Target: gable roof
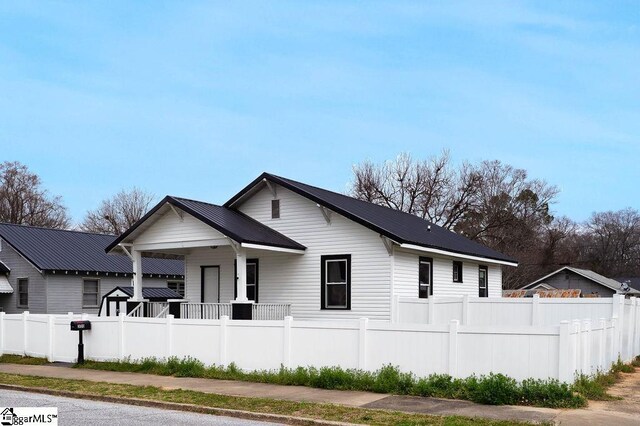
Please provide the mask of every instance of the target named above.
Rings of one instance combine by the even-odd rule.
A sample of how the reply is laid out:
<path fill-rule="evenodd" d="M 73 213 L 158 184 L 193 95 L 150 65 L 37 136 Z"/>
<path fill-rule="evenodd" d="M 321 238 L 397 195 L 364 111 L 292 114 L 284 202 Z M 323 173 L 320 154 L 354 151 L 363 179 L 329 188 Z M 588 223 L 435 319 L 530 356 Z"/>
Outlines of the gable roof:
<path fill-rule="evenodd" d="M 146 287 L 142 286 L 142 297 L 145 299 L 183 299 L 178 293 L 171 289 L 167 287 Z M 131 297 L 133 297 L 134 293 L 134 288 L 130 286 L 127 287 L 117 286 L 103 297 L 108 297 L 112 293 L 117 290 L 119 290 Z"/>
<path fill-rule="evenodd" d="M 533 282 L 522 287 L 524 289 L 530 288 L 559 273 L 567 270 L 579 275 L 590 280 L 591 281 L 601 285 L 617 292 L 621 290 L 621 283 L 613 279 L 608 278 L 593 271 L 585 269 L 582 269 L 566 266 L 544 276 Z"/>
<path fill-rule="evenodd" d="M 132 274 L 132 262 L 126 255 L 107 255 L 103 250 L 116 236 L 74 231 L 64 230 L 0 223 L 0 237 L 23 257 L 41 271 L 69 271 Z M 143 274 L 180 276 L 184 274 L 184 262 L 180 260 L 168 259 L 143 258 L 142 265 Z"/>
<path fill-rule="evenodd" d="M 167 203 L 174 206 L 191 215 L 239 243 L 256 244 L 295 250 L 305 250 L 306 247 L 250 217 L 236 210 L 214 204 L 172 196 L 167 196 L 131 227 L 107 246 L 105 251 L 109 252 L 130 235 L 141 225 Z"/>
<path fill-rule="evenodd" d="M 232 208 L 239 205 L 247 198 L 262 188 L 266 181 L 273 182 L 368 228 L 400 244 L 408 244 L 428 248 L 442 250 L 453 253 L 490 259 L 517 265 L 517 261 L 510 257 L 467 238 L 429 222 L 417 216 L 316 187 L 268 173 L 263 173 L 257 178 L 224 204 L 225 207 Z"/>

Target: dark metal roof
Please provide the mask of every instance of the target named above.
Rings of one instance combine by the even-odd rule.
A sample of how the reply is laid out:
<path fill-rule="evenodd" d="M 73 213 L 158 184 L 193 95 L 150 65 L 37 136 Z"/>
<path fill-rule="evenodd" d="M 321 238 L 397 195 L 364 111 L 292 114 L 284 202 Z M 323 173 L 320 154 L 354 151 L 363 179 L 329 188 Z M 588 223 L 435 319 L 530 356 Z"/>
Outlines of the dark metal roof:
<path fill-rule="evenodd" d="M 0 274 L 7 274 L 10 272 L 10 268 L 7 266 L 1 261 L 0 262 Z"/>
<path fill-rule="evenodd" d="M 181 299 L 182 297 L 178 293 L 171 289 L 166 287 L 142 287 L 142 297 L 145 299 Z M 119 289 L 125 293 L 129 296 L 132 297 L 134 293 L 133 287 L 117 287 L 112 291 Z"/>
<path fill-rule="evenodd" d="M 107 255 L 104 249 L 116 236 L 73 231 L 0 223 L 0 236 L 19 253 L 41 271 L 80 271 L 104 273 L 132 273 L 132 262 L 126 255 Z M 168 259 L 143 258 L 142 265 L 143 274 L 183 276 L 184 272 L 184 262 L 180 260 Z"/>
<path fill-rule="evenodd" d="M 110 251 L 114 248 L 164 205 L 168 203 L 182 210 L 198 219 L 239 243 L 248 243 L 300 250 L 306 250 L 304 246 L 248 216 L 236 210 L 213 204 L 177 197 L 167 196 L 131 227 L 107 246 L 106 251 Z"/>
<path fill-rule="evenodd" d="M 412 244 L 428 248 L 439 249 L 455 253 L 476 256 L 496 260 L 517 263 L 517 261 L 510 257 L 460 235 L 429 222 L 417 216 L 357 199 L 348 196 L 267 173 L 263 173 L 246 187 L 224 204 L 225 207 L 232 208 L 246 196 L 253 192 L 256 186 L 266 179 L 305 197 L 385 236 L 401 244 Z"/>

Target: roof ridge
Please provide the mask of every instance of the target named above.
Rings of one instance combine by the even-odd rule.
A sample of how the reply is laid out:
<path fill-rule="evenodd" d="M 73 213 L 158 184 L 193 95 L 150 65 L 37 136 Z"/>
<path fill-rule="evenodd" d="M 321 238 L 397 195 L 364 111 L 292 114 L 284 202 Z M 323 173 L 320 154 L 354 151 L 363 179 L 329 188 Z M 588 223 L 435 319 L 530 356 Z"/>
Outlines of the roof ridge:
<path fill-rule="evenodd" d="M 220 207 L 225 207 L 222 205 L 220 205 L 208 202 L 205 201 L 192 199 L 178 196 L 168 195 L 168 197 L 178 200 L 181 200 L 195 202 L 213 206 Z"/>
<path fill-rule="evenodd" d="M 50 231 L 68 232 L 72 233 L 81 234 L 96 235 L 101 236 L 116 237 L 116 235 L 110 234 L 105 234 L 101 233 L 70 229 L 50 228 L 42 226 L 29 225 L 21 224 L 17 224 L 6 222 L 0 222 L 0 226 L 11 226 L 21 228 L 40 229 Z"/>

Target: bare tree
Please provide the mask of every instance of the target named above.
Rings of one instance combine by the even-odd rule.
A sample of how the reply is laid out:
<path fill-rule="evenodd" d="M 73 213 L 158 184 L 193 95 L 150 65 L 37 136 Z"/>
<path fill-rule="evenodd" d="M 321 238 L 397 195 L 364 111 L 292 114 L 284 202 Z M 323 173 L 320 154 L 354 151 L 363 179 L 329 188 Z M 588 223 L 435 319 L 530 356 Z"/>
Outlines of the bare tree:
<path fill-rule="evenodd" d="M 439 156 L 435 156 L 423 161 L 416 161 L 408 154 L 402 153 L 394 160 L 377 165 L 367 161 L 353 167 L 354 179 L 351 186 L 351 193 L 354 197 L 419 216 L 448 229 L 452 229 L 472 203 L 474 195 L 479 187 L 481 177 L 471 165 L 465 163 L 457 170 L 452 168 L 448 151 L 443 151 Z"/>
<path fill-rule="evenodd" d="M 80 229 L 85 231 L 106 234 L 119 235 L 129 228 L 145 214 L 154 198 L 155 195 L 135 187 L 129 190 L 123 190 L 119 192 L 111 198 L 102 201 L 99 207 L 94 210 L 88 211 L 83 221 L 80 225 Z"/>
<path fill-rule="evenodd" d="M 61 196 L 51 196 L 47 190 L 41 188 L 42 183 L 39 176 L 29 171 L 27 166 L 18 162 L 11 162 L 5 161 L 0 166 L 0 222 L 65 229 L 69 227 L 70 221 L 66 208 L 62 203 Z"/>

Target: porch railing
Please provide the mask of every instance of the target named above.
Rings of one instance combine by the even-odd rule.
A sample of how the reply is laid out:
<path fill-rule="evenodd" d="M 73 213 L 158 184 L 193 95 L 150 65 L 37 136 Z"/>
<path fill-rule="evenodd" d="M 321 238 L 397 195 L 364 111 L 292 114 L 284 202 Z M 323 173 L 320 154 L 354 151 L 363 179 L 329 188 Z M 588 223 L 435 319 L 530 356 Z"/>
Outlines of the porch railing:
<path fill-rule="evenodd" d="M 232 303 L 182 303 L 180 307 L 180 314 L 181 318 L 190 319 L 219 319 L 224 315 L 232 317 Z M 267 304 L 257 303 L 252 306 L 252 319 L 257 320 L 282 320 L 287 316 L 291 315 L 291 304 Z"/>
<path fill-rule="evenodd" d="M 194 319 L 220 319 L 221 316 L 226 315 L 231 317 L 232 308 L 230 303 L 225 304 L 221 303 L 182 303 L 180 307 L 180 314 L 181 318 Z"/>
<path fill-rule="evenodd" d="M 144 317 L 144 303 L 140 302 L 140 303 L 126 315 L 129 317 Z"/>
<path fill-rule="evenodd" d="M 148 317 L 165 318 L 169 311 L 169 303 L 165 302 L 148 302 Z"/>
<path fill-rule="evenodd" d="M 255 320 L 284 320 L 285 317 L 291 315 L 291 304 L 263 304 L 259 303 L 252 306 L 252 318 Z"/>

